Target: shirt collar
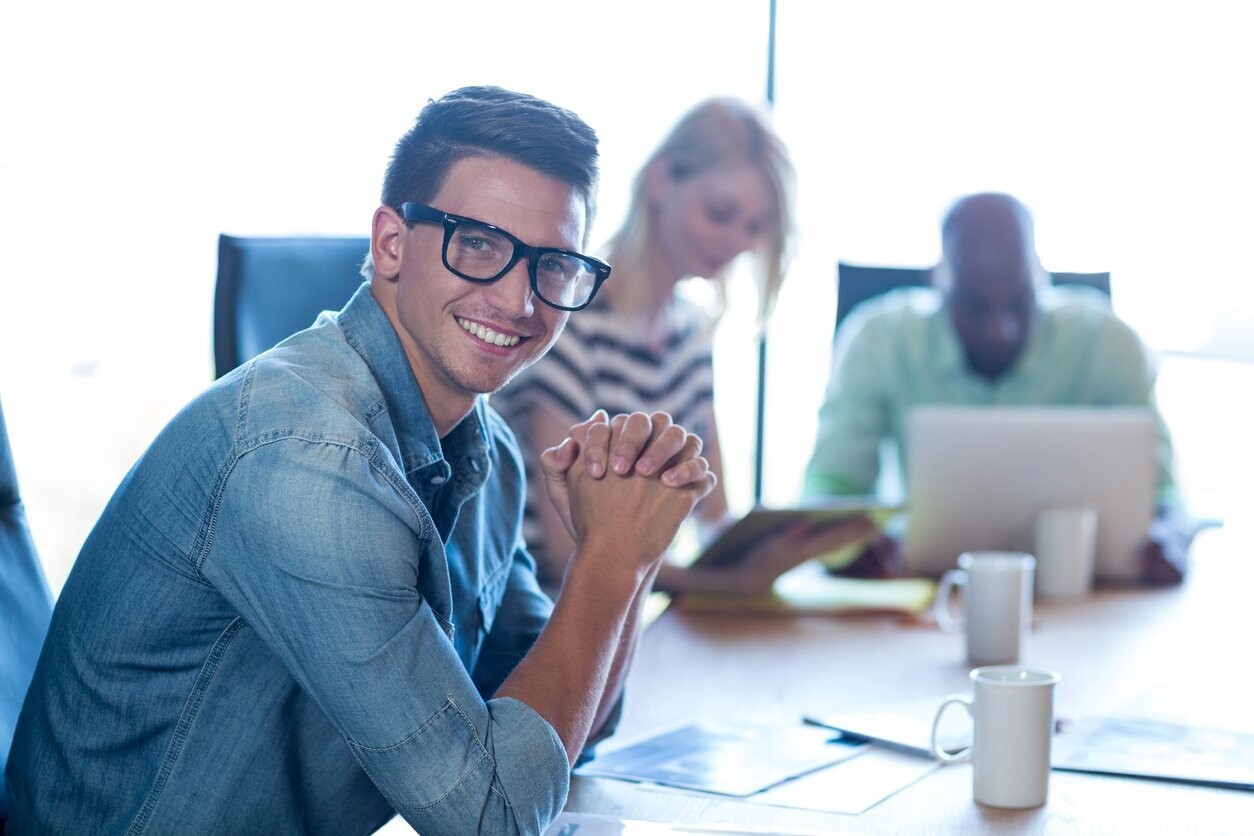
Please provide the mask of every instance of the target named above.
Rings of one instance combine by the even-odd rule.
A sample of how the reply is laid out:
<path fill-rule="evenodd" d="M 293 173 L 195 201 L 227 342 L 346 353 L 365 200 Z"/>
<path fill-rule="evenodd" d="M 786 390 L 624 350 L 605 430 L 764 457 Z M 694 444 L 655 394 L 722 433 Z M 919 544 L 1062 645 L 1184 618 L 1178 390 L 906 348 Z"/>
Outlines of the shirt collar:
<path fill-rule="evenodd" d="M 478 397 L 469 415 L 455 426 L 441 442 L 424 399 L 392 324 L 370 291 L 369 282 L 363 282 L 336 318 L 347 341 L 365 361 L 382 393 L 394 430 L 405 475 L 412 482 L 439 487 L 455 476 L 470 489 L 480 488 L 487 475 L 487 407 L 485 398 Z"/>

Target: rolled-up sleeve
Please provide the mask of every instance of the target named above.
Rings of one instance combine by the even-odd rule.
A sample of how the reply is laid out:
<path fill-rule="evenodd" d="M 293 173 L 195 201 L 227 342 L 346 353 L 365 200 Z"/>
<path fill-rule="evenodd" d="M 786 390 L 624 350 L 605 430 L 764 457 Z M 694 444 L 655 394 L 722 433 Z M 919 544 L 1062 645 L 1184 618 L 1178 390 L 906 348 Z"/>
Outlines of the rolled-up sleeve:
<path fill-rule="evenodd" d="M 569 773 L 565 751 L 555 731 L 526 703 L 507 697 L 465 707 L 450 699 L 419 731 L 395 746 L 379 749 L 349 743 L 360 763 L 398 812 L 421 833 L 511 833 L 534 834 L 542 832 L 562 808 L 568 791 Z M 417 782 L 405 782 L 403 776 L 413 776 L 415 763 L 441 771 L 444 779 L 420 787 Z M 485 709 L 482 733 L 474 716 Z M 447 753 L 447 762 L 442 762 L 436 753 Z"/>
<path fill-rule="evenodd" d="M 342 734 L 363 770 L 398 812 L 421 833 L 539 833 L 561 811 L 569 781 L 565 749 L 553 728 L 530 707 L 514 699 L 485 700 L 453 648 L 451 625 L 421 592 L 425 578 L 447 579 L 439 538 L 416 496 L 377 451 L 321 440 L 285 438 L 260 444 L 241 455 L 221 491 L 215 532 L 200 564 L 201 575 L 219 590 Z"/>

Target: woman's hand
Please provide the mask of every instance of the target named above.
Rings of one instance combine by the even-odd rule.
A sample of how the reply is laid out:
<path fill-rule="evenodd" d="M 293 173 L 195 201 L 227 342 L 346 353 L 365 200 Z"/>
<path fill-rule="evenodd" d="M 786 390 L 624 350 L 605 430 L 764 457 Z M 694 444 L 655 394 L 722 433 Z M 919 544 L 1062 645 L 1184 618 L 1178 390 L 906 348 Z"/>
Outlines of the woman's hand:
<path fill-rule="evenodd" d="M 868 517 L 860 516 L 836 522 L 815 523 L 806 521 L 798 521 L 769 533 L 747 548 L 739 560 L 730 565 L 717 567 L 665 567 L 658 580 L 659 588 L 678 593 L 759 594 L 770 591 L 776 579 L 782 574 L 811 559 L 846 548 L 876 535 L 877 527 Z"/>

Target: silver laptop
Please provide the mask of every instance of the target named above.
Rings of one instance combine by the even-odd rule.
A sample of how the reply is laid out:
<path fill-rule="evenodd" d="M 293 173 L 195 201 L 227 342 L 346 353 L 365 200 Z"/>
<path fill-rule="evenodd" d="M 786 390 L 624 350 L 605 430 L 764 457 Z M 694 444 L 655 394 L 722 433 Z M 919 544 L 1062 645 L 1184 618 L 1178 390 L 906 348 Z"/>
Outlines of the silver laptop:
<path fill-rule="evenodd" d="M 1098 509 L 1095 575 L 1102 580 L 1131 581 L 1140 573 L 1136 554 L 1144 541 L 1154 508 L 1158 437 L 1154 418 L 1148 409 L 1121 407 L 977 407 L 925 406 L 909 412 L 906 430 L 908 515 L 905 542 L 910 568 L 921 574 L 935 576 L 956 565 L 957 555 L 969 550 L 1031 550 L 1031 531 L 1038 510 L 1051 505 L 1090 504 Z"/>

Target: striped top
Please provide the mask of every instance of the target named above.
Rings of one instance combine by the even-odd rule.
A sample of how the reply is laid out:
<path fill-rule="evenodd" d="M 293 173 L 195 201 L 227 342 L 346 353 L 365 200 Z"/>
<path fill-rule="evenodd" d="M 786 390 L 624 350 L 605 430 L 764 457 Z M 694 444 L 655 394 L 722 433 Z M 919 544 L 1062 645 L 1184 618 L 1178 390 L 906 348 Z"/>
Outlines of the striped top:
<path fill-rule="evenodd" d="M 549 501 L 537 456 L 530 438 L 530 413 L 539 404 L 574 425 L 602 407 L 610 414 L 637 411 L 666 411 L 687 430 L 705 438 L 713 420 L 713 367 L 709 317 L 691 301 L 675 295 L 664 313 L 667 322 L 662 334 L 648 342 L 622 323 L 604 301 L 571 315 L 565 330 L 549 352 L 491 398 L 491 404 L 505 417 L 518 437 L 526 462 L 528 486 L 524 531 L 530 551 L 538 555 L 545 551 L 537 515 L 538 503 Z M 545 583 L 555 583 L 561 579 L 541 578 Z"/>

